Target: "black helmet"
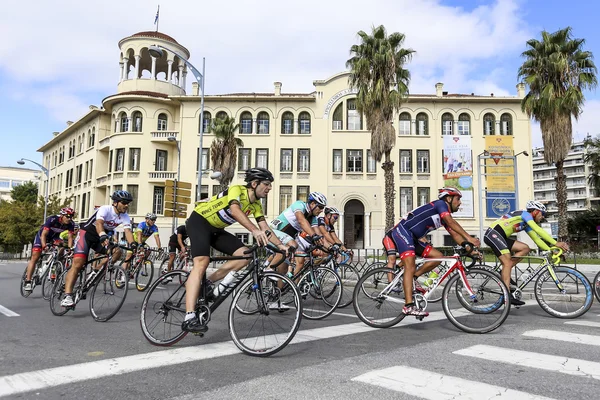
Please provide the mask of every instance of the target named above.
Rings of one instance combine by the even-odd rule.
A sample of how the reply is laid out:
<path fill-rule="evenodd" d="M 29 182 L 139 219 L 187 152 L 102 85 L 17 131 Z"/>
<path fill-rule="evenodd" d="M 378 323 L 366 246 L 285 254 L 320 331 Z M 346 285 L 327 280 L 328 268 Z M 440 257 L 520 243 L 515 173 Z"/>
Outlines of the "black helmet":
<path fill-rule="evenodd" d="M 117 190 L 112 194 L 111 199 L 116 202 L 127 202 L 129 203 L 133 201 L 133 197 L 132 196 L 128 191 L 122 190 Z"/>
<path fill-rule="evenodd" d="M 263 180 L 267 180 L 273 183 L 274 179 L 274 178 L 271 172 L 268 170 L 264 168 L 256 167 L 257 168 L 253 168 L 246 170 L 245 175 L 245 182 L 250 182 L 257 179 L 262 181 Z"/>

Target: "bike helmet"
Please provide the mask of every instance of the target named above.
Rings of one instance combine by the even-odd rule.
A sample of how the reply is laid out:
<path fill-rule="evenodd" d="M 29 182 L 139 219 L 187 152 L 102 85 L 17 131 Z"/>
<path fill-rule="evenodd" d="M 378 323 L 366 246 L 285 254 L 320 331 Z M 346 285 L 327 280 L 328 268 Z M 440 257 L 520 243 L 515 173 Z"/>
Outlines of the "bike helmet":
<path fill-rule="evenodd" d="M 60 210 L 60 215 L 64 215 L 73 216 L 75 215 L 75 211 L 71 208 L 69 207 L 65 207 Z"/>
<path fill-rule="evenodd" d="M 447 196 L 457 196 L 462 197 L 462 193 L 457 189 L 452 187 L 444 187 L 438 190 L 438 199 L 443 199 Z"/>
<path fill-rule="evenodd" d="M 274 177 L 270 171 L 264 168 L 257 167 L 255 168 L 251 168 L 245 171 L 245 182 L 249 183 L 250 182 L 257 179 L 262 181 L 265 180 L 272 182 L 274 181 Z"/>
<path fill-rule="evenodd" d="M 74 223 L 74 228 L 75 230 L 80 229 L 80 227 L 79 223 Z"/>
<path fill-rule="evenodd" d="M 149 219 L 155 221 L 157 220 L 157 215 L 153 213 L 147 213 L 145 217 L 147 219 Z"/>
<path fill-rule="evenodd" d="M 128 191 L 122 190 L 117 190 L 111 195 L 111 199 L 116 202 L 125 202 L 129 203 L 133 201 L 133 197 L 132 196 Z"/>
<path fill-rule="evenodd" d="M 326 208 L 325 206 L 324 213 L 327 214 L 335 214 L 340 215 L 340 213 L 338 209 L 332 206 L 327 206 Z"/>
<path fill-rule="evenodd" d="M 531 210 L 537 210 L 541 211 L 544 216 L 547 210 L 545 206 L 545 205 L 538 201 L 535 200 L 531 200 L 526 203 L 526 210 L 530 211 Z"/>
<path fill-rule="evenodd" d="M 319 205 L 323 206 L 324 208 L 327 204 L 327 200 L 325 196 L 319 192 L 311 192 L 308 196 L 308 202 L 314 201 L 315 202 Z"/>

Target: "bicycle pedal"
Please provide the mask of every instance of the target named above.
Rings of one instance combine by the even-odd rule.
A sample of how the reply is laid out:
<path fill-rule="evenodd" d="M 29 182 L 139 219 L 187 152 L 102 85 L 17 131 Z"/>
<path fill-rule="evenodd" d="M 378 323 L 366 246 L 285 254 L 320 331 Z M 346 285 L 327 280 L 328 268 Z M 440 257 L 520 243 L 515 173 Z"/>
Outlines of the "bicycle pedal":
<path fill-rule="evenodd" d="M 201 338 L 204 337 L 204 333 L 202 332 L 196 332 L 198 333 L 193 333 L 193 335 L 194 335 Z"/>

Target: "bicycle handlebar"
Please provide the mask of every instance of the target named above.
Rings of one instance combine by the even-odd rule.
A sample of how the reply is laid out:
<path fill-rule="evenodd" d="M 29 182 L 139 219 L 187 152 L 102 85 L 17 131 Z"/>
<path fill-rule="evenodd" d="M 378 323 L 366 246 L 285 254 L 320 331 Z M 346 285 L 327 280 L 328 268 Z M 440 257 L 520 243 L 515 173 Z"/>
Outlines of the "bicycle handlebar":
<path fill-rule="evenodd" d="M 551 259 L 553 264 L 557 264 L 560 263 L 560 259 L 564 252 L 564 250 L 558 247 L 554 246 L 553 245 L 547 253 L 547 257 Z"/>

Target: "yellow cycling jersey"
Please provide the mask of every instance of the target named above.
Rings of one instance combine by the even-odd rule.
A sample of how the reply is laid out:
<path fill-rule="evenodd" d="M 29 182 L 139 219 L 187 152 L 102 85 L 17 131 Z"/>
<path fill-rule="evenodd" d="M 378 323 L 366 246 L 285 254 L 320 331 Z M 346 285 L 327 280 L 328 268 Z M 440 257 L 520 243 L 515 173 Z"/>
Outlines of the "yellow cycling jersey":
<path fill-rule="evenodd" d="M 59 238 L 64 241 L 66 241 L 68 240 L 69 232 L 68 230 L 64 230 L 59 234 Z"/>
<path fill-rule="evenodd" d="M 210 224 L 216 228 L 224 228 L 238 221 L 231 216 L 230 206 L 232 202 L 238 202 L 242 211 L 247 215 L 253 215 L 256 220 L 264 219 L 264 216 L 260 200 L 251 203 L 249 199 L 248 190 L 244 185 L 235 185 L 212 197 L 206 201 L 202 201 L 197 203 L 194 211 L 206 219 Z"/>

